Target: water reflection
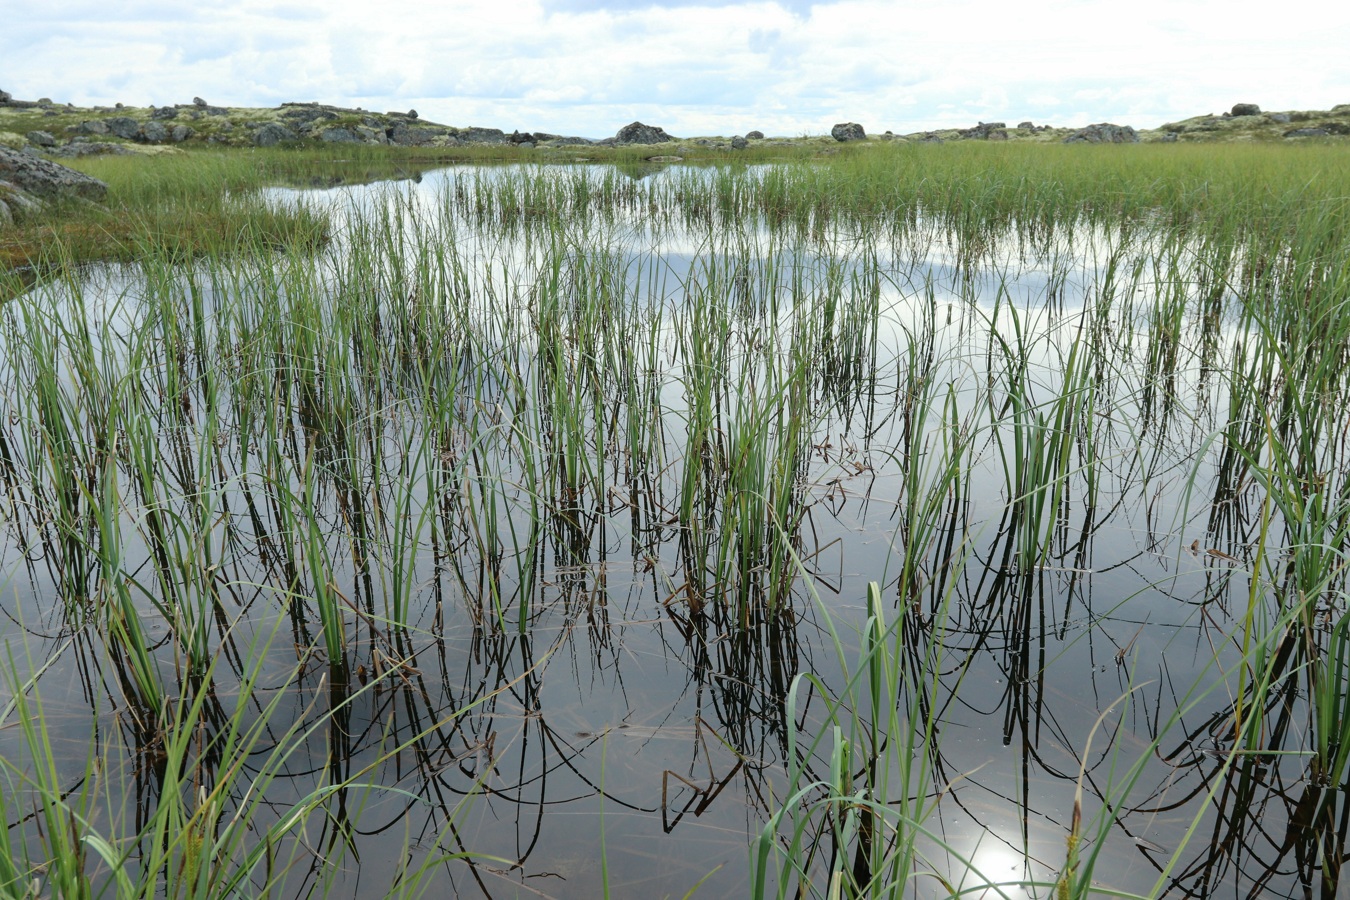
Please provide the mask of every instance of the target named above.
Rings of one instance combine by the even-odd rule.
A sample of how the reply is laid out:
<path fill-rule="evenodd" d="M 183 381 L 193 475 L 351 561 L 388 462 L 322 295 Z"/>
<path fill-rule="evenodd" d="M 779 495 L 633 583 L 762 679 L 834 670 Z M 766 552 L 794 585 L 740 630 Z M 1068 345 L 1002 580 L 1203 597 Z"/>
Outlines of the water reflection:
<path fill-rule="evenodd" d="M 1343 534 L 1308 534 L 1313 518 L 1271 513 L 1251 461 L 1269 426 L 1232 396 L 1250 340 L 1211 285 L 1176 295 L 1145 276 L 1144 262 L 1178 251 L 1164 239 L 1118 232 L 950 236 L 930 224 L 752 220 L 730 228 L 716 196 L 693 191 L 723 176 L 668 167 L 640 179 L 601 166 L 551 172 L 456 167 L 397 184 L 333 191 L 345 229 L 325 258 L 107 269 L 70 284 L 41 285 L 3 308 L 4 636 L 16 658 L 0 700 L 42 705 L 52 771 L 25 729 L 0 730 L 15 799 L 5 806 L 11 840 L 34 860 L 47 852 L 36 809 L 51 795 L 75 799 L 90 828 L 124 835 L 121 863 L 242 893 L 381 895 L 387 892 L 578 897 L 641 891 L 746 894 L 745 845 L 782 806 L 787 771 L 808 783 L 857 785 L 921 756 L 927 780 L 898 781 L 871 802 L 923 809 L 916 896 L 993 884 L 988 896 L 1047 896 L 1064 870 L 1078 800 L 1095 883 L 1142 893 L 1336 891 L 1347 813 L 1309 720 L 1308 678 L 1338 684 L 1343 577 L 1292 558 L 1263 583 L 1264 534 L 1339 549 Z M 851 832 L 839 807 L 814 820 L 790 890 L 836 870 L 868 882 L 879 849 L 906 840 L 864 803 Z M 904 679 L 884 698 L 858 679 L 868 582 L 881 584 Z M 868 743 L 841 765 L 824 739 L 845 695 Z M 1260 624 L 1283 633 L 1254 693 L 1247 646 Z M 1306 483 L 1345 468 L 1341 444 L 1312 441 Z M 872 731 L 892 707 L 928 730 L 918 742 Z M 1282 596 L 1323 597 L 1311 618 L 1290 615 Z M 1174 860 L 1170 850 L 1187 831 L 1206 833 Z M 109 885 L 113 867 L 91 861 L 91 878 Z"/>

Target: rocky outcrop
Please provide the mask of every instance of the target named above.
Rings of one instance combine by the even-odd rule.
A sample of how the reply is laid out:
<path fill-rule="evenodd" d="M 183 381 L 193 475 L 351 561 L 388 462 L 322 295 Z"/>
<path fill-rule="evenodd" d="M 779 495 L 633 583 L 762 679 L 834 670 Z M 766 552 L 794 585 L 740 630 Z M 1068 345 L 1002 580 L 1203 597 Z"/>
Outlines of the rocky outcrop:
<path fill-rule="evenodd" d="M 275 122 L 271 122 L 263 125 L 254 132 L 253 142 L 256 146 L 263 147 L 275 146 L 280 143 L 298 140 L 296 133 L 285 126 Z"/>
<path fill-rule="evenodd" d="M 980 122 L 975 127 L 962 130 L 959 135 L 963 139 L 972 140 L 1007 140 L 1008 136 L 1005 122 Z"/>
<path fill-rule="evenodd" d="M 1259 105 L 1251 103 L 1237 103 L 1231 108 L 1230 115 L 1235 117 L 1240 116 L 1254 116 L 1262 114 Z"/>
<path fill-rule="evenodd" d="M 0 105 L 8 105 L 13 99 L 12 94 L 6 91 L 0 90 Z"/>
<path fill-rule="evenodd" d="M 866 132 L 860 124 L 850 122 L 848 123 L 840 123 L 833 126 L 831 130 L 831 135 L 836 141 L 841 142 L 861 141 L 866 139 Z"/>
<path fill-rule="evenodd" d="M 492 144 L 504 144 L 508 142 L 508 136 L 500 129 L 472 126 L 467 128 L 460 129 L 455 136 L 459 143 Z M 449 131 L 444 129 L 440 130 Z"/>
<path fill-rule="evenodd" d="M 638 121 L 634 121 L 628 125 L 621 127 L 612 140 L 612 144 L 619 145 L 650 144 L 663 143 L 678 140 L 659 127 L 646 125 Z"/>
<path fill-rule="evenodd" d="M 35 155 L 0 147 L 0 218 L 8 221 L 40 210 L 42 201 L 72 197 L 100 201 L 107 193 L 107 185 L 87 175 Z"/>
<path fill-rule="evenodd" d="M 1138 143 L 1140 139 L 1134 128 L 1130 126 L 1122 126 L 1109 123 L 1097 123 L 1078 130 L 1063 139 L 1063 143 Z"/>

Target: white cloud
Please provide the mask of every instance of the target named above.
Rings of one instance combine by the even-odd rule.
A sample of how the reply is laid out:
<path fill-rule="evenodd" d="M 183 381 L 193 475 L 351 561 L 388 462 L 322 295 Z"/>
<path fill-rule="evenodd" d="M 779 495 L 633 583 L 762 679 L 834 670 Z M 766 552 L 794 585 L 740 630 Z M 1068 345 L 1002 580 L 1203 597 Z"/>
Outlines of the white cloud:
<path fill-rule="evenodd" d="M 1325 107 L 1350 100 L 1350 17 L 1331 18 L 1311 0 L 1290 0 L 1280 8 L 1278 40 L 1271 40 L 1268 4 L 1237 0 L 1218 9 L 1208 0 L 1139 0 L 1125 8 L 1112 0 L 1056 0 L 1019 4 L 986 0 L 850 0 L 815 4 L 804 0 L 387 0 L 377 6 L 346 0 L 210 2 L 51 0 L 5 15 L 0 35 L 0 86 L 22 98 L 44 96 L 81 103 L 180 103 L 197 94 L 221 105 L 270 105 L 286 100 L 314 100 L 379 109 L 417 108 L 424 118 L 448 122 L 601 136 L 638 117 L 678 134 L 825 132 L 835 121 L 856 120 L 875 132 L 1027 119 L 1065 124 L 1111 120 L 1143 126 L 1252 101 L 1270 109 Z"/>

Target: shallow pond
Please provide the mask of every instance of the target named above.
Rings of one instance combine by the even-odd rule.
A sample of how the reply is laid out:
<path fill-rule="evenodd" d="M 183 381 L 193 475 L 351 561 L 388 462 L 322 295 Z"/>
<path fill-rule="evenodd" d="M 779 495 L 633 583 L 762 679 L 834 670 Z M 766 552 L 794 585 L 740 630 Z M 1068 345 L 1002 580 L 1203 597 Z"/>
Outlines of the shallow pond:
<path fill-rule="evenodd" d="M 119 869 L 167 894 L 595 896 L 745 896 L 890 881 L 894 895 L 1051 897 L 1057 886 L 1171 896 L 1334 894 L 1348 811 L 1317 748 L 1329 725 L 1311 690 L 1342 678 L 1340 530 L 1316 498 L 1341 496 L 1344 424 L 1322 409 L 1285 432 L 1266 410 L 1282 381 L 1278 337 L 1255 326 L 1238 291 L 1215 280 L 1204 250 L 1170 234 L 1019 227 L 955 234 L 915 216 L 882 223 L 738 216 L 721 171 L 665 168 L 640 180 L 597 166 L 553 169 L 455 167 L 394 184 L 274 193 L 277 201 L 328 205 L 339 236 L 323 256 L 102 268 L 41 286 L 0 308 L 3 493 L 0 749 L 9 852 L 25 882 L 55 894 L 64 865 L 119 891 Z M 1322 482 L 1293 507 L 1270 473 L 1275 447 L 1303 448 Z M 735 175 L 750 194 L 763 175 Z"/>

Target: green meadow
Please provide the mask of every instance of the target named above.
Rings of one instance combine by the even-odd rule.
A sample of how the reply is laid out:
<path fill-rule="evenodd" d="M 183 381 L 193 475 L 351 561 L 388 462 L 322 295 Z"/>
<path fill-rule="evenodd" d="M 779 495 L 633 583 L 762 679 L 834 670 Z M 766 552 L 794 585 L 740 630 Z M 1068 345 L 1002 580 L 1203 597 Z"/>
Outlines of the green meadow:
<path fill-rule="evenodd" d="M 106 204 L 63 206 L 0 233 L 0 898 L 661 897 L 979 898 L 1339 896 L 1350 821 L 1350 624 L 1345 571 L 1350 505 L 1350 167 L 1338 144 L 987 145 L 798 146 L 654 165 L 633 149 L 550 156 L 272 150 L 80 159 L 77 167 L 109 183 Z"/>

